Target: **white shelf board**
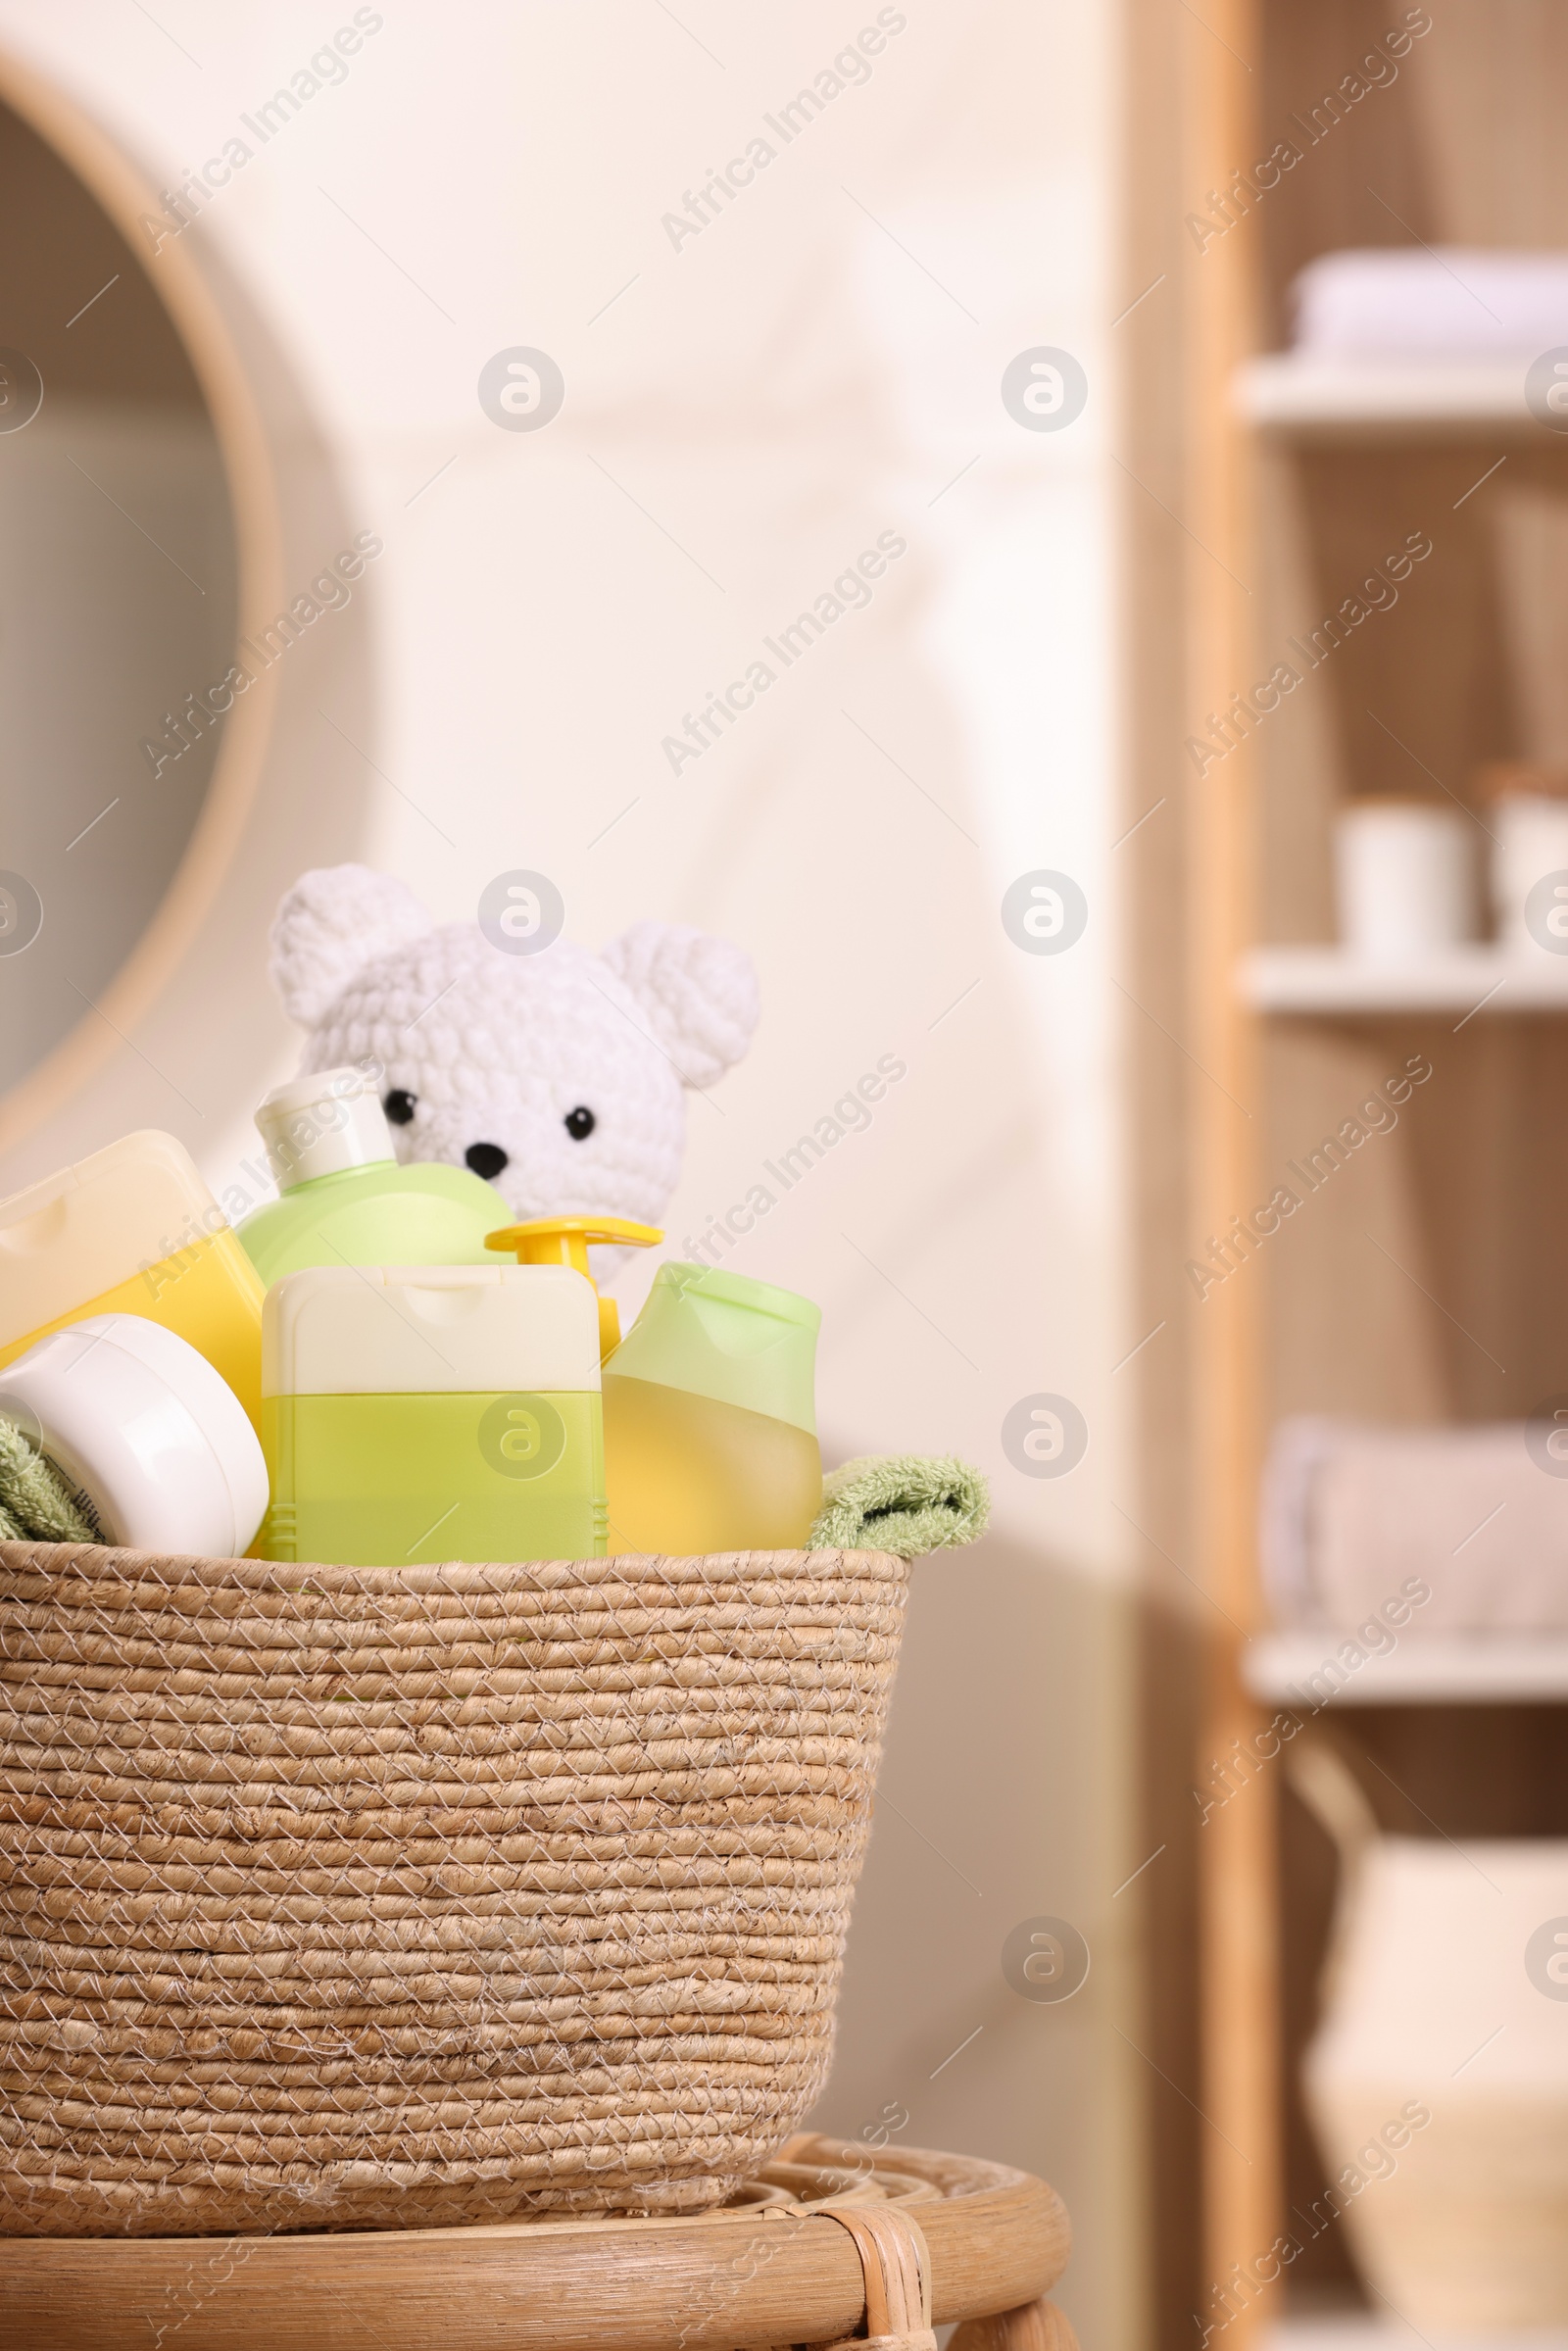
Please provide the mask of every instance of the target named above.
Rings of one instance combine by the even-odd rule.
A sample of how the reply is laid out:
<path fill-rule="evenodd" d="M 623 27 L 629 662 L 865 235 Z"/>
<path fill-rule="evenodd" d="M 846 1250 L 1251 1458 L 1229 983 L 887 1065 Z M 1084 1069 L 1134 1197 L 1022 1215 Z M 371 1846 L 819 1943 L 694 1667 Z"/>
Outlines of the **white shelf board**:
<path fill-rule="evenodd" d="M 1242 999 L 1258 1010 L 1287 1013 L 1428 1010 L 1485 1014 L 1568 1010 L 1568 960 L 1531 948 L 1515 952 L 1485 945 L 1456 948 L 1411 964 L 1369 962 L 1337 946 L 1262 947 L 1248 954 L 1239 964 L 1237 985 Z"/>
<path fill-rule="evenodd" d="M 1511 358 L 1401 360 L 1290 352 L 1260 356 L 1243 365 L 1233 380 L 1232 400 L 1240 416 L 1259 428 L 1301 437 L 1396 437 L 1404 432 L 1432 435 L 1515 429 L 1545 441 L 1556 436 L 1541 425 L 1526 405 L 1523 381 L 1533 354 Z"/>
<path fill-rule="evenodd" d="M 1568 2328 L 1460 2333 L 1418 2331 L 1394 2317 L 1353 2310 L 1338 2313 L 1274 2319 L 1261 2329 L 1262 2351 L 1420 2351 L 1423 2345 L 1430 2351 L 1568 2351 Z"/>
<path fill-rule="evenodd" d="M 1568 1700 L 1568 1631 L 1510 1633 L 1402 1634 L 1396 1648 L 1349 1669 L 1336 1659 L 1341 1643 L 1353 1637 L 1348 1629 L 1315 1628 L 1258 1636 L 1243 1651 L 1242 1674 L 1249 1690 L 1260 1700 L 1280 1705 L 1298 1701 L 1335 1706 Z"/>

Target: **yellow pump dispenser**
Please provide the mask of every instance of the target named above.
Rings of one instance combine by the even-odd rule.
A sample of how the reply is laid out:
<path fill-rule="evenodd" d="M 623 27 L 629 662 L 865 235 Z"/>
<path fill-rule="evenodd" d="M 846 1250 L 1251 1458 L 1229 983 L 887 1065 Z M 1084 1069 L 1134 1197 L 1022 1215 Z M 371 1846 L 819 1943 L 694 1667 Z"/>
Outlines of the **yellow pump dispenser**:
<path fill-rule="evenodd" d="M 486 1249 L 514 1254 L 519 1265 L 566 1265 L 593 1281 L 588 1258 L 589 1246 L 657 1247 L 664 1238 L 662 1231 L 628 1219 L 572 1216 L 532 1220 L 486 1235 Z M 601 1362 L 621 1343 L 617 1303 L 613 1298 L 599 1297 L 598 1303 Z"/>

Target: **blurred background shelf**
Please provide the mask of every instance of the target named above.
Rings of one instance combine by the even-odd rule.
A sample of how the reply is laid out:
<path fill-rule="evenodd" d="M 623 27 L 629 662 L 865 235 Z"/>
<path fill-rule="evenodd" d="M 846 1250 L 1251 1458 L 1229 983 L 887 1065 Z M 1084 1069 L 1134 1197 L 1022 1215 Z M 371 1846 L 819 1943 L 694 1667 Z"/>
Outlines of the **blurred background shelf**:
<path fill-rule="evenodd" d="M 1485 945 L 1463 948 L 1408 965 L 1368 962 L 1334 945 L 1259 948 L 1243 956 L 1236 983 L 1241 1000 L 1255 1010 L 1271 1012 L 1333 1012 L 1440 1011 L 1502 1013 L 1568 1010 L 1568 959 L 1519 954 Z"/>
<path fill-rule="evenodd" d="M 1251 426 L 1296 438 L 1396 438 L 1411 432 L 1449 437 L 1456 432 L 1515 431 L 1544 444 L 1555 437 L 1531 413 L 1523 396 L 1527 359 L 1385 361 L 1290 352 L 1262 355 L 1244 364 L 1233 378 L 1232 395 L 1237 415 Z"/>
<path fill-rule="evenodd" d="M 1242 1671 L 1247 1689 L 1261 1701 L 1278 1704 L 1302 1699 L 1339 1706 L 1568 1701 L 1568 1633 L 1403 1635 L 1396 1648 L 1352 1668 L 1335 1664 L 1338 1649 L 1349 1633 L 1316 1628 L 1256 1637 L 1243 1650 Z"/>

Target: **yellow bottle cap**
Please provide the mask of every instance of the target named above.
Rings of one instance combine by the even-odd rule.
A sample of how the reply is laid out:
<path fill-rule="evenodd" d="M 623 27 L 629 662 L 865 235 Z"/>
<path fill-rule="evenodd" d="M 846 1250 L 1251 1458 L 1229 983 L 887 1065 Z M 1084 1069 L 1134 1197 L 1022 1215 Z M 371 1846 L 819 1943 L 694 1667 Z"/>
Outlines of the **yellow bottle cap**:
<path fill-rule="evenodd" d="M 486 1235 L 485 1248 L 514 1254 L 517 1262 L 524 1265 L 566 1265 L 592 1280 L 588 1257 L 589 1245 L 656 1247 L 665 1238 L 662 1230 L 627 1219 L 573 1216 L 533 1220 Z M 621 1341 L 616 1300 L 599 1297 L 600 1350 L 603 1361 Z"/>

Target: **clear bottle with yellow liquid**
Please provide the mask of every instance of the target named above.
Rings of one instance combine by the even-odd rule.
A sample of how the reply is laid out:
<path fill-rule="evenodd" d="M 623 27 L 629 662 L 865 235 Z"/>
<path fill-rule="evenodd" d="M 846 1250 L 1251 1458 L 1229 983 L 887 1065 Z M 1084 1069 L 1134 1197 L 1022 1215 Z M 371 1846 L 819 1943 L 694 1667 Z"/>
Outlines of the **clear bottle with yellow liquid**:
<path fill-rule="evenodd" d="M 613 1299 L 601 1299 L 602 1392 L 610 1553 L 634 1551 L 686 1555 L 746 1549 L 803 1548 L 821 1504 L 822 1477 L 814 1415 L 814 1357 L 821 1310 L 800 1295 L 739 1275 L 677 1262 L 662 1265 L 641 1313 L 622 1342 Z M 586 1273 L 588 1244 L 651 1246 L 663 1238 L 657 1230 L 613 1219 L 561 1218 L 492 1233 L 486 1246 L 515 1253 L 521 1263 L 567 1262 Z"/>
<path fill-rule="evenodd" d="M 662 1266 L 641 1313 L 603 1370 L 603 1393 L 611 1549 L 679 1554 L 803 1547 L 821 1503 L 822 1478 L 814 1416 L 814 1356 L 820 1310 L 801 1296 L 749 1278 L 683 1263 Z"/>

